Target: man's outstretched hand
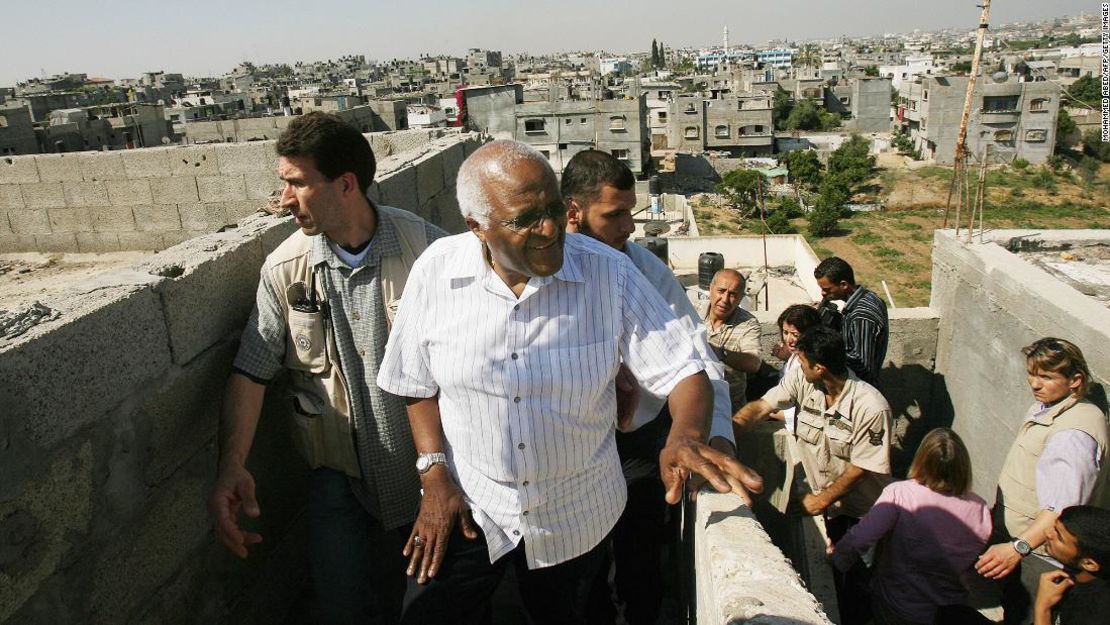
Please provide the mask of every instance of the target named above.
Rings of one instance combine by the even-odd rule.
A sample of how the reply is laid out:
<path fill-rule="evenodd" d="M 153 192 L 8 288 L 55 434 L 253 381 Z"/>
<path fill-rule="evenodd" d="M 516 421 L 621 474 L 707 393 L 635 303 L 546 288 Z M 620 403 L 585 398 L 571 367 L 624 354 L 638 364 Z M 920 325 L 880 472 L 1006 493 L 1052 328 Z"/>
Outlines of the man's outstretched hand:
<path fill-rule="evenodd" d="M 722 493 L 735 492 L 747 505 L 751 505 L 750 493 L 761 493 L 763 488 L 763 480 L 758 474 L 741 463 L 730 453 L 716 449 L 695 438 L 672 435 L 660 454 L 660 470 L 666 493 L 665 498 L 668 503 L 675 504 L 681 500 L 683 485 L 688 477 L 699 476 L 709 483 L 717 491 Z"/>

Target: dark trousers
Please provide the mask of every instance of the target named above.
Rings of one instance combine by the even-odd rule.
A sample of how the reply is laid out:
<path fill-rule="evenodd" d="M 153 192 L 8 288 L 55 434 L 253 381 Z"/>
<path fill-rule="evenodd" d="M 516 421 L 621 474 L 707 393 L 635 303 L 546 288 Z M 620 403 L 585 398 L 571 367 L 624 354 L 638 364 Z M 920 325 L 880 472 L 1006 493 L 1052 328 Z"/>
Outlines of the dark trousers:
<path fill-rule="evenodd" d="M 309 481 L 309 557 L 319 622 L 325 625 L 393 625 L 399 621 L 406 585 L 405 567 L 407 563 L 401 552 L 411 530 L 411 525 L 386 531 L 379 521 L 371 516 L 359 502 L 352 491 L 348 479 L 343 473 L 328 469 L 312 470 Z"/>
<path fill-rule="evenodd" d="M 402 619 L 403 625 L 482 625 L 490 622 L 491 598 L 509 566 L 513 567 L 523 605 L 531 621 L 537 625 L 576 625 L 585 623 L 585 604 L 589 586 L 597 574 L 603 542 L 584 554 L 554 566 L 528 570 L 524 544 L 490 564 L 487 544 L 480 531 L 477 540 L 467 540 L 456 527 L 451 536 L 440 571 L 434 579 L 410 592 Z"/>
<path fill-rule="evenodd" d="M 841 573 L 834 568 L 834 579 L 839 607 L 841 625 L 864 625 L 871 619 L 870 598 L 870 571 L 862 561 L 857 561 L 847 572 Z M 854 526 L 860 522 L 858 518 L 841 515 L 836 517 L 826 519 L 826 528 L 829 539 L 835 544 Z"/>
<path fill-rule="evenodd" d="M 591 625 L 614 625 L 617 613 L 613 595 L 624 605 L 624 621 L 630 625 L 650 625 L 656 623 L 660 615 L 664 588 L 662 569 L 662 555 L 667 536 L 664 488 L 659 476 L 658 458 L 672 423 L 665 409 L 661 416 L 633 432 L 616 434 L 618 453 L 627 476 L 633 471 L 639 476 L 629 481 L 627 505 L 611 534 L 610 549 L 606 550 L 601 567 L 590 594 L 588 620 Z M 610 570 L 614 575 L 610 586 Z"/>

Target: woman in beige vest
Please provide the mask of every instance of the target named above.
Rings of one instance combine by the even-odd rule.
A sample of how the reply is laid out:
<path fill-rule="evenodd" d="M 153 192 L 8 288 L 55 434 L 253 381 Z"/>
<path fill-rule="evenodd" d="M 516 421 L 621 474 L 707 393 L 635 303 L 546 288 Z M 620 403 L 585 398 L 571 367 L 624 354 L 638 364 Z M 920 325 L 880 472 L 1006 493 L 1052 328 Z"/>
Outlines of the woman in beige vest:
<path fill-rule="evenodd" d="M 1029 623 L 1032 617 L 1030 609 L 1040 574 L 1061 566 L 1042 552 L 1046 533 L 1064 507 L 1082 504 L 1106 505 L 1106 478 L 1103 463 L 1110 435 L 1105 414 L 1087 399 L 1091 376 L 1082 353 L 1077 346 L 1063 339 L 1043 338 L 1023 349 L 1026 358 L 1028 379 L 1035 401 L 1026 414 L 1005 462 L 998 483 L 998 494 L 994 509 L 995 538 L 999 542 L 989 548 L 976 563 L 977 572 L 990 579 L 1005 579 L 1002 598 L 1006 624 Z"/>

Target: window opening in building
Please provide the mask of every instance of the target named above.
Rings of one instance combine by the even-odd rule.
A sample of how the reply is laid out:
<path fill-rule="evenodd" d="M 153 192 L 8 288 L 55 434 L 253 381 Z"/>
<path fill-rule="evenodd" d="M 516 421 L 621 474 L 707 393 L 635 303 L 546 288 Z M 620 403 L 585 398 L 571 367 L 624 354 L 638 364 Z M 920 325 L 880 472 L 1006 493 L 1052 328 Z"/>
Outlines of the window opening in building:
<path fill-rule="evenodd" d="M 541 119 L 529 119 L 525 121 L 525 133 L 540 133 L 545 132 L 545 121 Z"/>
<path fill-rule="evenodd" d="M 700 131 L 698 127 L 692 126 L 687 126 L 684 131 L 684 137 L 687 139 L 697 139 L 700 135 Z"/>

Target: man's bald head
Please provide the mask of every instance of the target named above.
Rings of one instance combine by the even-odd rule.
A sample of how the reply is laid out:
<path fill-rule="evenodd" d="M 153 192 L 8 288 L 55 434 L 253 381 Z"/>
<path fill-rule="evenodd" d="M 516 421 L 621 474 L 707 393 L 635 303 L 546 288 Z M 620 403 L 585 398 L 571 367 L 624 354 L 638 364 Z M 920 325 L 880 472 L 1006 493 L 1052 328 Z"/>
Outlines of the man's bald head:
<path fill-rule="evenodd" d="M 745 278 L 741 273 L 733 269 L 725 268 L 716 272 L 710 285 L 709 292 L 709 316 L 716 321 L 722 321 L 731 316 L 738 306 L 745 292 Z"/>
<path fill-rule="evenodd" d="M 534 186 L 545 185 L 557 179 L 547 159 L 532 147 L 520 142 L 509 140 L 498 140 L 483 145 L 466 159 L 458 171 L 456 190 L 460 211 L 464 218 L 471 218 L 483 228 L 488 227 L 491 208 L 490 195 L 492 186 L 518 193 Z"/>

